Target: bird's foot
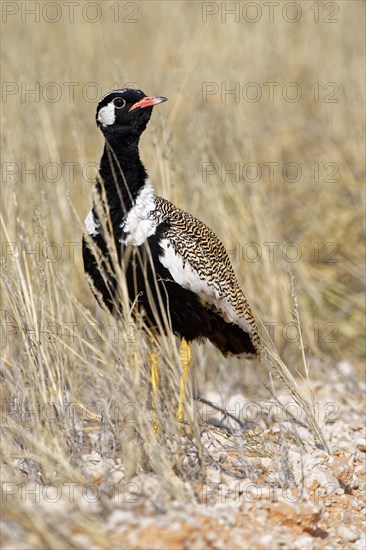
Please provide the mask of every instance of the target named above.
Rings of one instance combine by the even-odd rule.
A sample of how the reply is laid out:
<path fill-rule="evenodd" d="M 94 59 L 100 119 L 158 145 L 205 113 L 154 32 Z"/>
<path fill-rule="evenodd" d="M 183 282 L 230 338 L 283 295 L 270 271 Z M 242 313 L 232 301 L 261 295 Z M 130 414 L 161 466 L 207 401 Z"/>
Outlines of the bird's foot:
<path fill-rule="evenodd" d="M 184 418 L 184 403 L 186 394 L 186 390 L 192 355 L 191 349 L 187 341 L 183 339 L 180 346 L 179 353 L 180 360 L 182 369 L 182 373 L 180 377 L 180 390 L 178 410 L 177 413 L 178 421 L 183 422 Z"/>

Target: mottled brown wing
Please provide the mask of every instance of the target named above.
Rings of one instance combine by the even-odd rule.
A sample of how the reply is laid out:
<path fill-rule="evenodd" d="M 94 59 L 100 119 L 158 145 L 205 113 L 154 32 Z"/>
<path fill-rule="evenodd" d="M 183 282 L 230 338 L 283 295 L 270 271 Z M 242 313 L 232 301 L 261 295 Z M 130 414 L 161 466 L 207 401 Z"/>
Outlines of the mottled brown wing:
<path fill-rule="evenodd" d="M 168 201 L 160 197 L 156 197 L 157 211 L 162 220 L 168 221 L 168 229 L 161 245 L 164 252 L 160 259 L 170 272 L 176 282 L 198 294 L 202 302 L 213 307 L 229 322 L 234 322 L 251 335 L 252 340 L 255 346 L 259 345 L 259 339 L 256 324 L 250 307 L 238 283 L 227 253 L 224 246 L 214 233 L 202 222 L 186 212 L 176 207 Z"/>

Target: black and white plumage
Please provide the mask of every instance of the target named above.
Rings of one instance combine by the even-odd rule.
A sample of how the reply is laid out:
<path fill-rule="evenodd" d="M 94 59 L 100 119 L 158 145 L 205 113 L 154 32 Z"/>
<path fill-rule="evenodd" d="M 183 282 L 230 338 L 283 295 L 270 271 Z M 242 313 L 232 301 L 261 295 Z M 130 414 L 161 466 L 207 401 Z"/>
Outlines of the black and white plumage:
<path fill-rule="evenodd" d="M 97 107 L 96 120 L 106 140 L 100 167 L 93 207 L 84 221 L 89 237 L 83 239 L 83 255 L 85 270 L 90 278 L 92 288 L 99 301 L 104 303 L 114 314 L 118 314 L 119 305 L 118 300 L 118 271 L 111 257 L 111 238 L 115 243 L 118 263 L 122 265 L 125 274 L 130 304 L 143 315 L 148 325 L 156 330 L 165 330 L 167 326 L 177 335 L 189 341 L 206 337 L 225 355 L 244 355 L 253 357 L 259 354 L 259 338 L 255 321 L 248 303 L 239 286 L 225 248 L 216 236 L 205 224 L 161 197 L 155 195 L 139 155 L 139 139 L 149 120 L 154 106 L 167 99 L 163 97 L 148 97 L 140 90 L 123 89 L 111 92 L 102 97 Z"/>

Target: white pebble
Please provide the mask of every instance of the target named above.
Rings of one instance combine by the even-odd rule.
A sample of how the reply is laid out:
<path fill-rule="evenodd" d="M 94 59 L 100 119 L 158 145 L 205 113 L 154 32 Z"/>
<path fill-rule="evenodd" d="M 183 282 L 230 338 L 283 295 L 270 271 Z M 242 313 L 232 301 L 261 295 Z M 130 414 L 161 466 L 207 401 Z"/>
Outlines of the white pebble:
<path fill-rule="evenodd" d="M 344 525 L 340 525 L 337 530 L 337 533 L 341 538 L 346 540 L 350 542 L 354 542 L 358 540 L 360 537 L 360 533 L 354 529 L 352 529 Z"/>
<path fill-rule="evenodd" d="M 364 452 L 366 452 L 366 438 L 360 437 L 356 439 L 356 448 L 361 451 Z"/>

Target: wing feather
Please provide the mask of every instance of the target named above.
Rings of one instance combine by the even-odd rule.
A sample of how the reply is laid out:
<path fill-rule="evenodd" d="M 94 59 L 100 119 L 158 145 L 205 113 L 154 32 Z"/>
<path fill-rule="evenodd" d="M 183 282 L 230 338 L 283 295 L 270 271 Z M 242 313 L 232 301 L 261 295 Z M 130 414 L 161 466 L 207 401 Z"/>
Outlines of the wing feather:
<path fill-rule="evenodd" d="M 249 305 L 238 283 L 227 253 L 222 243 L 217 237 L 204 223 L 160 197 L 156 197 L 157 201 L 157 209 L 164 220 L 168 222 L 168 228 L 160 244 L 162 252 L 159 258 L 161 262 L 169 271 L 174 281 L 199 295 L 202 303 L 216 308 L 226 321 L 236 323 L 244 330 L 252 334 L 253 339 L 257 340 L 258 334 L 254 318 Z"/>

